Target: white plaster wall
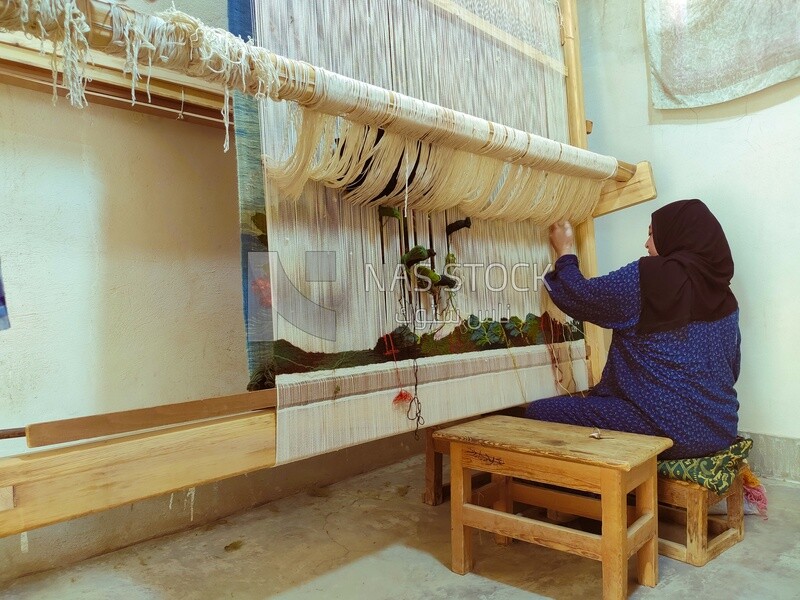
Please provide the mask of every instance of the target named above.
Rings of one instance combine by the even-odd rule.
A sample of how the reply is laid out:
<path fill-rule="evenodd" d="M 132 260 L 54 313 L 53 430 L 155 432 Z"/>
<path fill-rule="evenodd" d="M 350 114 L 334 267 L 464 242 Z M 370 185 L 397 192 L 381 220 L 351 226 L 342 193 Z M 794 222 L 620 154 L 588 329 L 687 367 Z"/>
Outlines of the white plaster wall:
<path fill-rule="evenodd" d="M 235 152 L 223 153 L 224 131 L 93 104 L 80 111 L 61 100 L 53 107 L 49 95 L 3 85 L 0 89 L 0 255 L 12 328 L 0 333 L 0 429 L 36 422 L 242 392 L 247 384 L 244 331 L 242 315 Z M 0 441 L 0 456 L 25 449 L 18 441 Z"/>
<path fill-rule="evenodd" d="M 641 0 L 578 0 L 587 119 L 595 121 L 589 147 L 631 162 L 652 161 L 659 195 L 657 200 L 596 220 L 599 270 L 605 273 L 642 256 L 651 211 L 673 200 L 697 197 L 705 201 L 723 224 L 737 264 L 733 287 L 740 304 L 743 345 L 742 373 L 737 387 L 740 398 L 740 430 L 800 439 L 800 412 L 797 399 L 800 378 L 795 345 L 800 337 L 800 280 L 797 263 L 800 252 L 800 78 L 729 103 L 694 110 L 658 111 L 649 108 L 644 29 Z"/>

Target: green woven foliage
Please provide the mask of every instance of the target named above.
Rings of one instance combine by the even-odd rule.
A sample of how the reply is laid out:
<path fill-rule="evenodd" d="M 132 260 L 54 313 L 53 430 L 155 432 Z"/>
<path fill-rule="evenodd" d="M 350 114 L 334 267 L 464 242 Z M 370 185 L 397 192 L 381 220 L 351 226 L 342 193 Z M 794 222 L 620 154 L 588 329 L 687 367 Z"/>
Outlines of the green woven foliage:
<path fill-rule="evenodd" d="M 658 461 L 658 474 L 665 477 L 699 484 L 719 494 L 725 493 L 733 483 L 743 462 L 747 457 L 753 443 L 751 439 L 739 438 L 730 448 L 706 457 Z"/>

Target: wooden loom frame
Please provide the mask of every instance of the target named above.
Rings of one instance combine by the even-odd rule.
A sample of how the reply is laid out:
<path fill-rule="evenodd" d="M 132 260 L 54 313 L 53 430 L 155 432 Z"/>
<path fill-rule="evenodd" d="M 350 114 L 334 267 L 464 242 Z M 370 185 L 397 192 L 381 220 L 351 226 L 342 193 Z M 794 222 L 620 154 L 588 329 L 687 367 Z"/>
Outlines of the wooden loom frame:
<path fill-rule="evenodd" d="M 276 419 L 276 390 L 268 390 L 232 396 L 28 426 L 26 433 L 31 447 L 115 435 L 120 436 L 0 459 L 0 538 L 152 497 L 275 465 Z M 165 71 L 157 71 L 150 85 L 152 100 L 133 105 L 132 109 L 157 114 L 182 112 L 189 121 L 221 125 L 221 119 L 210 116 L 222 107 L 224 95 L 220 87 Z M 573 146 L 587 148 L 587 136 L 581 77 L 576 0 L 560 0 L 563 21 L 570 141 Z M 0 35 L 0 81 L 35 89 L 50 89 L 50 58 L 38 55 L 38 42 L 31 43 L 22 36 Z M 656 194 L 649 163 L 641 162 L 629 182 L 609 181 L 604 188 L 594 218 L 653 198 Z M 130 80 L 122 74 L 122 61 L 97 53 L 87 94 L 100 103 L 120 106 L 130 95 Z M 597 275 L 593 218 L 578 226 L 579 242 L 578 253 L 585 275 Z M 588 325 L 586 331 L 591 380 L 598 381 L 605 355 L 602 329 Z M 77 3 L 93 23 L 102 26 L 107 20 L 109 4 L 96 0 L 84 0 Z M 455 10 L 449 0 L 429 0 L 443 10 Z M 473 26 L 483 28 L 479 18 L 469 19 Z"/>

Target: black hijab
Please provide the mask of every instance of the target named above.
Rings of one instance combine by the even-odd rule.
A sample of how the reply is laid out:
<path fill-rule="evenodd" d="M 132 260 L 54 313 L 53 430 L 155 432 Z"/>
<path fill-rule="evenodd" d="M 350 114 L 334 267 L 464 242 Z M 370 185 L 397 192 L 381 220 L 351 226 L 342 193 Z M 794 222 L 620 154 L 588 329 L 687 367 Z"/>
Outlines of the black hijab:
<path fill-rule="evenodd" d="M 654 212 L 651 220 L 653 240 L 658 256 L 643 257 L 639 261 L 641 293 L 641 311 L 638 326 L 639 333 L 649 333 L 676 329 L 694 321 L 714 321 L 729 315 L 738 308 L 737 301 L 729 287 L 734 271 L 734 264 L 727 240 L 720 224 L 702 201 L 693 199 L 670 203 Z"/>

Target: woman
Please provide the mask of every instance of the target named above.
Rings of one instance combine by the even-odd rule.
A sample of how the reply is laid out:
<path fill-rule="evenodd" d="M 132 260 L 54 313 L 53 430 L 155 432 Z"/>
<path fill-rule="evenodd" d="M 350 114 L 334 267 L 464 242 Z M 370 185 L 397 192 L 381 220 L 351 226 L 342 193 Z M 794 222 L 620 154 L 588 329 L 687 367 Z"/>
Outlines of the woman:
<path fill-rule="evenodd" d="M 646 246 L 649 255 L 603 277 L 585 279 L 579 269 L 570 224 L 551 227 L 551 242 L 559 256 L 554 270 L 545 277 L 554 303 L 571 317 L 613 330 L 612 342 L 601 380 L 585 397 L 559 396 L 532 402 L 525 416 L 541 420 L 670 437 L 675 444 L 659 458 L 681 458 L 705 456 L 731 446 L 737 436 L 738 402 L 734 386 L 740 370 L 740 339 L 737 302 L 729 286 L 734 269 L 730 249 L 719 222 L 699 199 L 674 202 L 654 211 Z"/>

